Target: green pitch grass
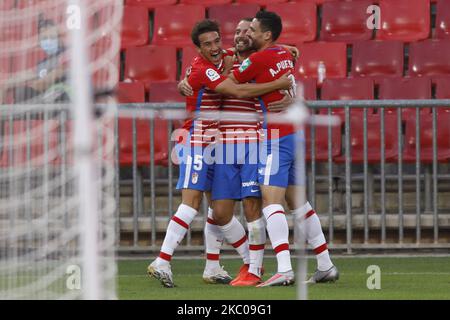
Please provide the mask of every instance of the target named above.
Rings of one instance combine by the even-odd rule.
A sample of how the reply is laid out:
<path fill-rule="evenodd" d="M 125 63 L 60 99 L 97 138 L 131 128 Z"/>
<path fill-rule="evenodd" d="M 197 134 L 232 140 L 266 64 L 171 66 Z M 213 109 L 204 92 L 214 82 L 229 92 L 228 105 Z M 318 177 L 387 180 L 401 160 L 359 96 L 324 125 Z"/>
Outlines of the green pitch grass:
<path fill-rule="evenodd" d="M 369 257 L 333 258 L 340 272 L 340 278 L 336 283 L 318 284 L 308 284 L 308 293 L 309 299 L 317 300 L 326 299 L 417 299 L 421 300 L 432 299 L 450 299 L 450 257 Z M 176 288 L 163 288 L 157 280 L 146 275 L 146 269 L 149 261 L 141 260 L 133 260 L 119 261 L 118 291 L 119 299 L 178 300 L 220 300 L 268 299 L 283 300 L 296 299 L 296 286 L 290 287 L 250 288 L 237 288 L 226 285 L 213 285 L 204 283 L 202 279 L 204 260 L 195 258 L 191 259 L 175 259 L 171 262 Z M 366 273 L 369 265 L 378 265 L 381 270 L 381 290 L 369 290 L 366 284 L 370 274 Z M 241 265 L 238 259 L 223 259 L 221 262 L 233 277 Z M 265 258 L 266 279 L 276 270 L 274 258 Z M 311 274 L 315 267 L 315 261 L 311 259 L 308 262 L 308 270 Z"/>

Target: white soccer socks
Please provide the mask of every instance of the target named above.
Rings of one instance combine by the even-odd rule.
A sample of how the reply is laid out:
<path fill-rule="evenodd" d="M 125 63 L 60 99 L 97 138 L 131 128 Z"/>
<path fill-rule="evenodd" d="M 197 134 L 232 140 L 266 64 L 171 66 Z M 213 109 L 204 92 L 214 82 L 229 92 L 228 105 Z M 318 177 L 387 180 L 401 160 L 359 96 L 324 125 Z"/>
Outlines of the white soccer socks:
<path fill-rule="evenodd" d="M 220 267 L 219 259 L 220 257 L 220 252 L 224 237 L 222 232 L 220 228 L 213 219 L 213 210 L 210 208 L 208 208 L 208 214 L 207 221 L 205 225 L 204 234 L 206 250 L 206 265 L 205 269 L 212 270 Z"/>
<path fill-rule="evenodd" d="M 289 247 L 289 230 L 287 220 L 285 216 L 284 208 L 279 204 L 274 204 L 263 208 L 263 213 L 265 218 L 267 222 L 267 231 L 273 248 L 276 254 L 278 266 L 278 272 L 286 272 L 292 270 Z"/>
<path fill-rule="evenodd" d="M 174 251 L 177 247 L 184 237 L 192 221 L 197 213 L 195 209 L 181 203 L 177 211 L 169 223 L 159 256 L 156 260 L 157 265 L 161 265 L 168 264 L 172 257 Z"/>
<path fill-rule="evenodd" d="M 239 254 L 243 260 L 244 264 L 249 264 L 250 262 L 249 250 L 248 241 L 244 228 L 237 218 L 233 217 L 229 223 L 223 226 L 219 226 L 219 227 L 228 243 L 230 243 L 236 250 Z"/>
<path fill-rule="evenodd" d="M 261 278 L 261 272 L 263 261 L 264 253 L 264 249 L 266 241 L 266 233 L 265 222 L 264 218 L 260 218 L 260 219 L 247 223 L 249 241 L 250 261 L 249 272 Z"/>
<path fill-rule="evenodd" d="M 299 226 L 300 231 L 305 235 L 308 242 L 312 247 L 315 253 L 317 261 L 317 266 L 318 270 L 323 271 L 329 270 L 333 265 L 331 261 L 324 234 L 323 233 L 319 217 L 311 206 L 309 202 L 292 212 L 296 216 L 296 220 L 301 219 L 301 217 L 304 217 Z"/>

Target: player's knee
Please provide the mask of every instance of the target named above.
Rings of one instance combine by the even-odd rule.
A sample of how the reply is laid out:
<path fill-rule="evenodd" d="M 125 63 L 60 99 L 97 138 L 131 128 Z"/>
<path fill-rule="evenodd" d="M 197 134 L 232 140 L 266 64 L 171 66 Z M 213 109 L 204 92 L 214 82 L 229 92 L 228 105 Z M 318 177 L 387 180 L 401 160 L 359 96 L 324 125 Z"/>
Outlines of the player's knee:
<path fill-rule="evenodd" d="M 259 198 L 251 199 L 253 198 L 248 198 L 243 201 L 243 204 L 244 212 L 247 222 L 251 222 L 257 220 L 261 217 L 262 213 L 261 212 L 261 201 Z"/>
<path fill-rule="evenodd" d="M 222 226 L 228 224 L 231 220 L 233 216 L 233 214 L 231 211 L 231 215 L 228 209 L 220 207 L 221 206 L 214 206 L 213 217 L 214 217 L 214 221 L 220 226 Z"/>
<path fill-rule="evenodd" d="M 182 203 L 198 211 L 200 208 L 201 203 L 202 199 L 202 192 L 195 190 L 184 189 L 182 192 Z"/>

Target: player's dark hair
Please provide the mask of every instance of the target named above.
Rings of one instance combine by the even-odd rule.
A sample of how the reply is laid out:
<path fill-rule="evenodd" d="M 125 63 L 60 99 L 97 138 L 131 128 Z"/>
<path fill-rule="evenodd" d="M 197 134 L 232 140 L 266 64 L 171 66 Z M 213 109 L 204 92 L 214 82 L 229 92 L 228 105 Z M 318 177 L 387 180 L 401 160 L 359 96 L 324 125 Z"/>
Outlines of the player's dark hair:
<path fill-rule="evenodd" d="M 270 31 L 272 34 L 272 40 L 275 41 L 278 39 L 282 31 L 282 22 L 280 16 L 275 13 L 276 12 L 264 11 L 260 11 L 256 14 L 255 18 L 260 22 L 261 30 L 264 32 Z"/>
<path fill-rule="evenodd" d="M 47 28 L 53 27 L 55 26 L 55 22 L 54 24 L 53 20 L 47 19 L 40 19 L 38 22 L 38 33 L 41 33 L 42 29 Z"/>
<path fill-rule="evenodd" d="M 253 18 L 251 17 L 247 17 L 240 20 L 241 21 L 252 22 L 253 20 Z"/>
<path fill-rule="evenodd" d="M 209 32 L 218 32 L 218 33 L 220 37 L 220 28 L 218 22 L 212 20 L 206 19 L 197 23 L 192 30 L 191 34 L 191 38 L 194 44 L 198 47 L 200 47 L 200 43 L 199 36 L 202 34 Z"/>

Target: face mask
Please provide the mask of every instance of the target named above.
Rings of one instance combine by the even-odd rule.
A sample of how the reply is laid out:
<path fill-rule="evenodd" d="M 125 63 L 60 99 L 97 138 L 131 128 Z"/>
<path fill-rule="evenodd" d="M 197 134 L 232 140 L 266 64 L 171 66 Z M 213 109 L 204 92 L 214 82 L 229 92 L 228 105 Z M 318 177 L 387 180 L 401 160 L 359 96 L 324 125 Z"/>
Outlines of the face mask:
<path fill-rule="evenodd" d="M 49 55 L 56 54 L 58 51 L 58 39 L 43 39 L 45 40 L 41 40 L 40 45 L 43 50 Z"/>

